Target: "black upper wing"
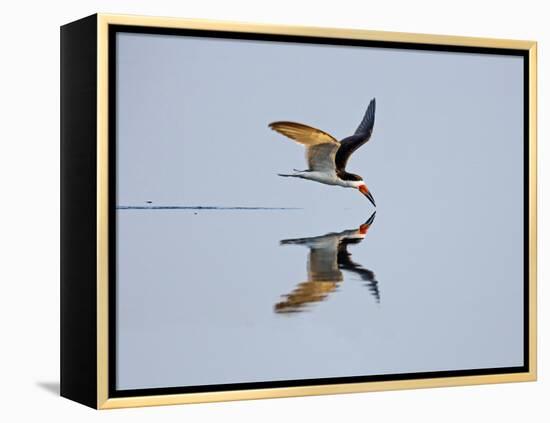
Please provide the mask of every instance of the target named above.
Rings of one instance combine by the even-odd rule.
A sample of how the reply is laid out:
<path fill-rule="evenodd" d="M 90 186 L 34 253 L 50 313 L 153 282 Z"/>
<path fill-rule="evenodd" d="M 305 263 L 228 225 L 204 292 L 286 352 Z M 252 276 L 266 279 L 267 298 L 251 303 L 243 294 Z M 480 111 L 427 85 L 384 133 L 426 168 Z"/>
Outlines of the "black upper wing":
<path fill-rule="evenodd" d="M 374 127 L 376 102 L 374 97 L 370 102 L 363 118 L 357 129 L 353 135 L 340 141 L 340 147 L 336 154 L 335 160 L 336 168 L 343 171 L 351 154 L 364 144 L 370 139 Z"/>

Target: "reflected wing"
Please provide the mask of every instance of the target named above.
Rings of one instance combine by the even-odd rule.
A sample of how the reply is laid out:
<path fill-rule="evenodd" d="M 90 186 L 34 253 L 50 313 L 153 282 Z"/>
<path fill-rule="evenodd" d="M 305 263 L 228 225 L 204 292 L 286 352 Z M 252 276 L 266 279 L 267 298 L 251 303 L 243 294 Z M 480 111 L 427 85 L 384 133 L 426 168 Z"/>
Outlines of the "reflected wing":
<path fill-rule="evenodd" d="M 307 305 L 324 300 L 327 296 L 337 288 L 338 284 L 337 282 L 329 281 L 307 281 L 299 283 L 295 289 L 291 293 L 284 296 L 284 300 L 275 305 L 275 311 L 278 313 L 290 313 L 304 311 Z"/>
<path fill-rule="evenodd" d="M 363 240 L 360 238 L 351 238 L 347 239 L 342 239 L 338 247 L 338 255 L 337 259 L 339 268 L 353 273 L 359 276 L 361 280 L 365 281 L 367 287 L 377 302 L 380 302 L 380 294 L 377 281 L 374 272 L 351 260 L 351 253 L 348 252 L 347 247 L 351 244 L 357 244 Z"/>
<path fill-rule="evenodd" d="M 308 278 L 312 281 L 329 281 L 338 282 L 342 281 L 342 274 L 338 266 L 337 255 L 339 238 L 334 235 L 324 246 L 311 248 L 308 260 Z"/>
<path fill-rule="evenodd" d="M 335 170 L 335 159 L 337 150 L 340 148 L 340 143 L 333 137 L 329 134 L 319 129 L 298 123 L 285 121 L 280 121 L 269 124 L 270 128 L 290 138 L 306 147 L 306 160 L 311 171 L 325 171 Z"/>
<path fill-rule="evenodd" d="M 285 313 L 303 311 L 307 305 L 324 300 L 328 295 L 336 289 L 339 283 L 343 280 L 342 273 L 339 269 L 338 265 L 337 256 L 339 239 L 339 234 L 329 234 L 321 236 L 308 238 L 291 239 L 281 241 L 281 244 L 307 245 L 310 249 L 307 268 L 308 274 L 308 281 L 299 283 L 297 286 L 290 294 L 284 295 L 284 300 L 275 305 L 275 311 L 278 313 Z"/>
<path fill-rule="evenodd" d="M 365 237 L 369 228 L 373 224 L 376 213 L 375 211 L 359 228 L 346 230 L 340 232 L 311 237 L 288 239 L 280 241 L 281 245 L 303 245 L 310 249 L 307 266 L 308 280 L 300 283 L 296 287 L 290 294 L 284 295 L 284 299 L 275 305 L 275 312 L 280 313 L 287 313 L 303 311 L 309 305 L 326 299 L 331 292 L 335 291 L 343 280 L 342 270 L 346 270 L 359 275 L 363 281 L 364 280 L 375 298 L 379 301 L 379 295 L 374 273 L 351 260 L 351 255 L 347 250 L 347 245 L 360 243 Z"/>

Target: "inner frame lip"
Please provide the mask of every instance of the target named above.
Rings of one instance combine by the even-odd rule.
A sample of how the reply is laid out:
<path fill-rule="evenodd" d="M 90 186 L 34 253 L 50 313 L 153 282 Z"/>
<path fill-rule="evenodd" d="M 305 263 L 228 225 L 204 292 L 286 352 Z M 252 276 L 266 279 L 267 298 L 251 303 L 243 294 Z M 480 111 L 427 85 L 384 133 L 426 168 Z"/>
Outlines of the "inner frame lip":
<path fill-rule="evenodd" d="M 108 174 L 113 176 L 108 179 L 108 398 L 117 398 L 198 393 L 298 387 L 377 382 L 449 378 L 456 377 L 498 375 L 525 373 L 530 371 L 530 348 L 529 339 L 530 333 L 529 280 L 529 224 L 530 212 L 529 208 L 530 104 L 529 78 L 530 74 L 529 50 L 512 48 L 452 45 L 398 41 L 390 41 L 283 34 L 279 34 L 203 29 L 180 28 L 117 24 L 109 23 L 107 32 L 108 80 Z M 120 33 L 125 33 L 195 37 L 302 44 L 382 48 L 389 49 L 515 56 L 523 57 L 523 81 L 524 101 L 523 166 L 524 239 L 523 338 L 523 366 L 452 370 L 323 378 L 284 380 L 154 388 L 116 389 L 116 176 L 116 66 L 116 35 Z"/>

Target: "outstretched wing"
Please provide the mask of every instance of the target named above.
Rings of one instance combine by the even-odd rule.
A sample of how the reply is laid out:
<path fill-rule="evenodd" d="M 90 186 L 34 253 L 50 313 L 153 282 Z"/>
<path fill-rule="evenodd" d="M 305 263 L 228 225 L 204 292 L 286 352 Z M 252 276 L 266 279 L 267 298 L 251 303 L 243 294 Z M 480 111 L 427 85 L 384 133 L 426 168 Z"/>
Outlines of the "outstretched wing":
<path fill-rule="evenodd" d="M 335 162 L 336 152 L 340 147 L 340 143 L 331 135 L 319 129 L 298 123 L 285 121 L 280 121 L 269 124 L 270 128 L 290 138 L 306 147 L 306 159 L 308 163 L 309 170 L 326 172 L 329 171 L 334 171 L 336 167 Z"/>
<path fill-rule="evenodd" d="M 375 113 L 376 101 L 374 97 L 370 102 L 366 112 L 361 122 L 356 130 L 355 135 L 366 135 L 370 137 L 373 129 L 375 117 Z"/>
<path fill-rule="evenodd" d="M 326 143 L 334 143 L 338 144 L 337 140 L 329 134 L 323 131 L 313 127 L 298 123 L 285 121 L 269 123 L 270 128 L 292 139 L 301 144 L 308 146 Z"/>
<path fill-rule="evenodd" d="M 340 145 L 333 143 L 327 143 L 323 144 L 319 144 L 306 148 L 306 157 L 308 164 L 309 170 L 313 171 L 328 172 L 335 172 L 336 168 L 335 161 L 335 157 Z"/>
<path fill-rule="evenodd" d="M 337 152 L 335 159 L 336 166 L 338 170 L 345 170 L 346 165 L 350 155 L 369 140 L 372 134 L 375 120 L 375 112 L 376 102 L 374 97 L 370 102 L 366 112 L 361 122 L 353 135 L 344 139 L 340 142 L 341 145 Z"/>

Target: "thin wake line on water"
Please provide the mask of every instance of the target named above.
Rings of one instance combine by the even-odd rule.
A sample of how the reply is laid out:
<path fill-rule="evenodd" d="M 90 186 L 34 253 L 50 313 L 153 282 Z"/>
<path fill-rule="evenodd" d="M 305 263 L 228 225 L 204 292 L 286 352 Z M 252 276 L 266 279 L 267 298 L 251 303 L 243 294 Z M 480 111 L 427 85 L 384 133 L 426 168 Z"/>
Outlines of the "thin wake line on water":
<path fill-rule="evenodd" d="M 285 207 L 256 207 L 236 206 L 232 207 L 216 206 L 187 206 L 165 205 L 138 206 L 126 205 L 115 206 L 117 210 L 264 210 L 268 211 L 271 210 L 301 210 L 301 208 Z"/>

